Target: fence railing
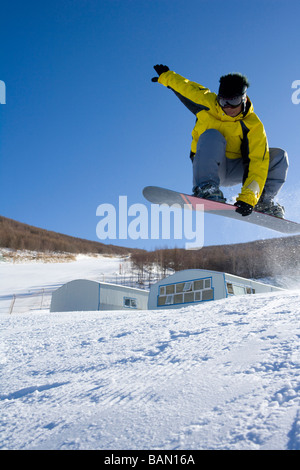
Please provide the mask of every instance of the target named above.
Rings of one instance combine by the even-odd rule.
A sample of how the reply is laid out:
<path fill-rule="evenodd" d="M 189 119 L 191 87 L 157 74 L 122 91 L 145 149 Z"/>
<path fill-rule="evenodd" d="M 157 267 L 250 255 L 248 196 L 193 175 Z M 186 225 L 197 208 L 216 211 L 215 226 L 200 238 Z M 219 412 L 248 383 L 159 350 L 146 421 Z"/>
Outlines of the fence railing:
<path fill-rule="evenodd" d="M 153 276 L 129 275 L 121 275 L 116 275 L 104 276 L 97 282 L 103 282 L 121 285 L 129 287 L 134 287 L 148 290 L 151 286 L 151 285 L 157 282 L 165 276 L 161 276 L 157 275 Z"/>
<path fill-rule="evenodd" d="M 56 284 L 42 288 L 37 288 L 22 292 L 0 296 L 0 315 L 3 314 L 24 313 L 30 311 L 35 311 L 39 310 L 50 309 L 52 293 L 64 283 Z M 102 282 L 149 290 L 151 285 L 163 278 L 166 275 L 149 275 L 147 272 L 147 275 L 133 274 L 128 275 L 124 274 L 108 275 L 107 276 L 103 274 L 94 279 L 90 279 L 98 282 Z"/>
<path fill-rule="evenodd" d="M 28 311 L 48 309 L 50 308 L 51 299 L 52 293 L 55 289 L 49 289 L 45 288 L 38 291 L 19 293 L 4 296 L 0 296 L 0 314 L 24 313 Z"/>

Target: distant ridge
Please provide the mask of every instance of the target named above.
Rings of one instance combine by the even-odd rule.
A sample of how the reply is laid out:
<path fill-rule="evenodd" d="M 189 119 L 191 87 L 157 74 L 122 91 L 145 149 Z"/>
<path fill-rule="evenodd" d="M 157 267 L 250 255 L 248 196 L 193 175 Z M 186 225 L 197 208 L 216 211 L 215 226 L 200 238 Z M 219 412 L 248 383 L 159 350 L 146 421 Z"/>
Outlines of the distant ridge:
<path fill-rule="evenodd" d="M 82 239 L 35 227 L 7 218 L 0 216 L 0 247 L 18 250 L 27 250 L 43 252 L 58 252 L 76 254 L 94 253 L 121 256 L 130 255 L 133 263 L 142 273 L 145 269 L 150 272 L 154 264 L 160 266 L 163 272 L 171 270 L 176 271 L 186 269 L 207 269 L 225 272 L 249 278 L 261 278 L 278 275 L 284 275 L 291 276 L 300 274 L 300 235 L 284 237 L 227 245 L 206 246 L 199 250 L 187 250 L 179 248 L 167 248 L 150 251 L 123 247 Z"/>
<path fill-rule="evenodd" d="M 19 250 L 28 250 L 44 252 L 48 251 L 55 252 L 82 253 L 90 253 L 124 255 L 132 253 L 136 251 L 143 251 L 122 247 L 116 246 L 74 237 L 36 227 L 1 216 L 0 217 L 0 247 L 5 248 L 9 248 Z"/>
<path fill-rule="evenodd" d="M 185 269 L 205 269 L 224 272 L 248 278 L 259 279 L 281 275 L 291 277 L 300 275 L 300 236 L 293 236 L 262 240 L 235 244 L 207 246 L 199 250 L 169 249 L 163 249 L 152 252 L 132 253 L 131 258 L 132 262 L 142 271 L 144 269 L 150 269 L 153 263 L 159 265 L 163 271 L 172 270 L 177 271 Z"/>

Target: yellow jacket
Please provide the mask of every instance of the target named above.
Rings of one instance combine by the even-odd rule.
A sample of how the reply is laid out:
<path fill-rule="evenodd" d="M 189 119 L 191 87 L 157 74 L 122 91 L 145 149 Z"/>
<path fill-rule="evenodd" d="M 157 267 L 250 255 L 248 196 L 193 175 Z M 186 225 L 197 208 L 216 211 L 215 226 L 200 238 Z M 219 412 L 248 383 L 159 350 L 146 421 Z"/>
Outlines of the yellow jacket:
<path fill-rule="evenodd" d="M 223 135 L 227 142 L 226 151 L 226 157 L 230 159 L 242 158 L 244 167 L 243 185 L 240 193 L 237 199 L 245 202 L 254 206 L 257 204 L 264 187 L 268 172 L 269 164 L 269 151 L 267 139 L 264 127 L 262 123 L 254 112 L 253 106 L 248 97 L 245 113 L 241 113 L 235 117 L 231 117 L 225 114 L 217 101 L 217 95 L 199 84 L 188 80 L 172 71 L 168 71 L 160 75 L 158 82 L 173 90 L 180 100 L 195 114 L 197 118 L 195 126 L 192 132 L 192 139 L 191 151 L 195 154 L 197 147 L 197 143 L 200 135 L 208 129 L 216 129 Z"/>

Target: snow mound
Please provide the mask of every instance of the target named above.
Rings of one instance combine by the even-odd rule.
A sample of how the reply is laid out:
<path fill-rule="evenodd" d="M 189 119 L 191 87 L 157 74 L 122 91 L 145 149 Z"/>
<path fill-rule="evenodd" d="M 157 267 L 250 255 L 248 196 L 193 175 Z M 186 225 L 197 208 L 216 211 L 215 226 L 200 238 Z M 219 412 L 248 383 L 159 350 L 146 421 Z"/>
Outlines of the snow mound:
<path fill-rule="evenodd" d="M 225 299 L 179 310 L 126 312 L 82 312 L 51 314 L 44 312 L 8 316 L 1 319 L 3 335 L 0 359 L 2 374 L 0 399 L 3 449 L 259 449 L 300 449 L 299 377 L 300 317 L 299 292 L 290 292 Z"/>
<path fill-rule="evenodd" d="M 162 450 L 229 449 L 233 450 L 300 449 L 300 320 L 300 291 L 295 290 L 248 296 L 234 297 L 175 310 L 82 312 L 52 313 L 45 309 L 0 316 L 1 328 L 0 362 L 1 378 L 0 405 L 1 449 L 51 449 Z M 73 263 L 11 265 L 4 262 L 0 267 L 2 296 L 18 289 L 43 286 L 52 282 L 65 281 L 81 273 L 80 277 L 93 278 L 102 273 L 110 273 L 117 268 L 120 260 L 96 259 L 83 258 Z"/>

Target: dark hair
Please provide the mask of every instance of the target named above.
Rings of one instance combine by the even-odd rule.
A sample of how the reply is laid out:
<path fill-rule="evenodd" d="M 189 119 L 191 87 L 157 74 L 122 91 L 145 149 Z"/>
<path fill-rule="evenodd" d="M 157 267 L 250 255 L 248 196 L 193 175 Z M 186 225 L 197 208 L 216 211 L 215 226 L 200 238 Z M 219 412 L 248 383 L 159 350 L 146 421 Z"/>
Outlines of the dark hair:
<path fill-rule="evenodd" d="M 219 81 L 220 81 L 219 92 L 218 91 L 219 96 L 228 98 L 240 95 L 243 95 L 246 91 L 250 84 L 246 76 L 239 73 L 233 73 L 222 76 Z"/>

